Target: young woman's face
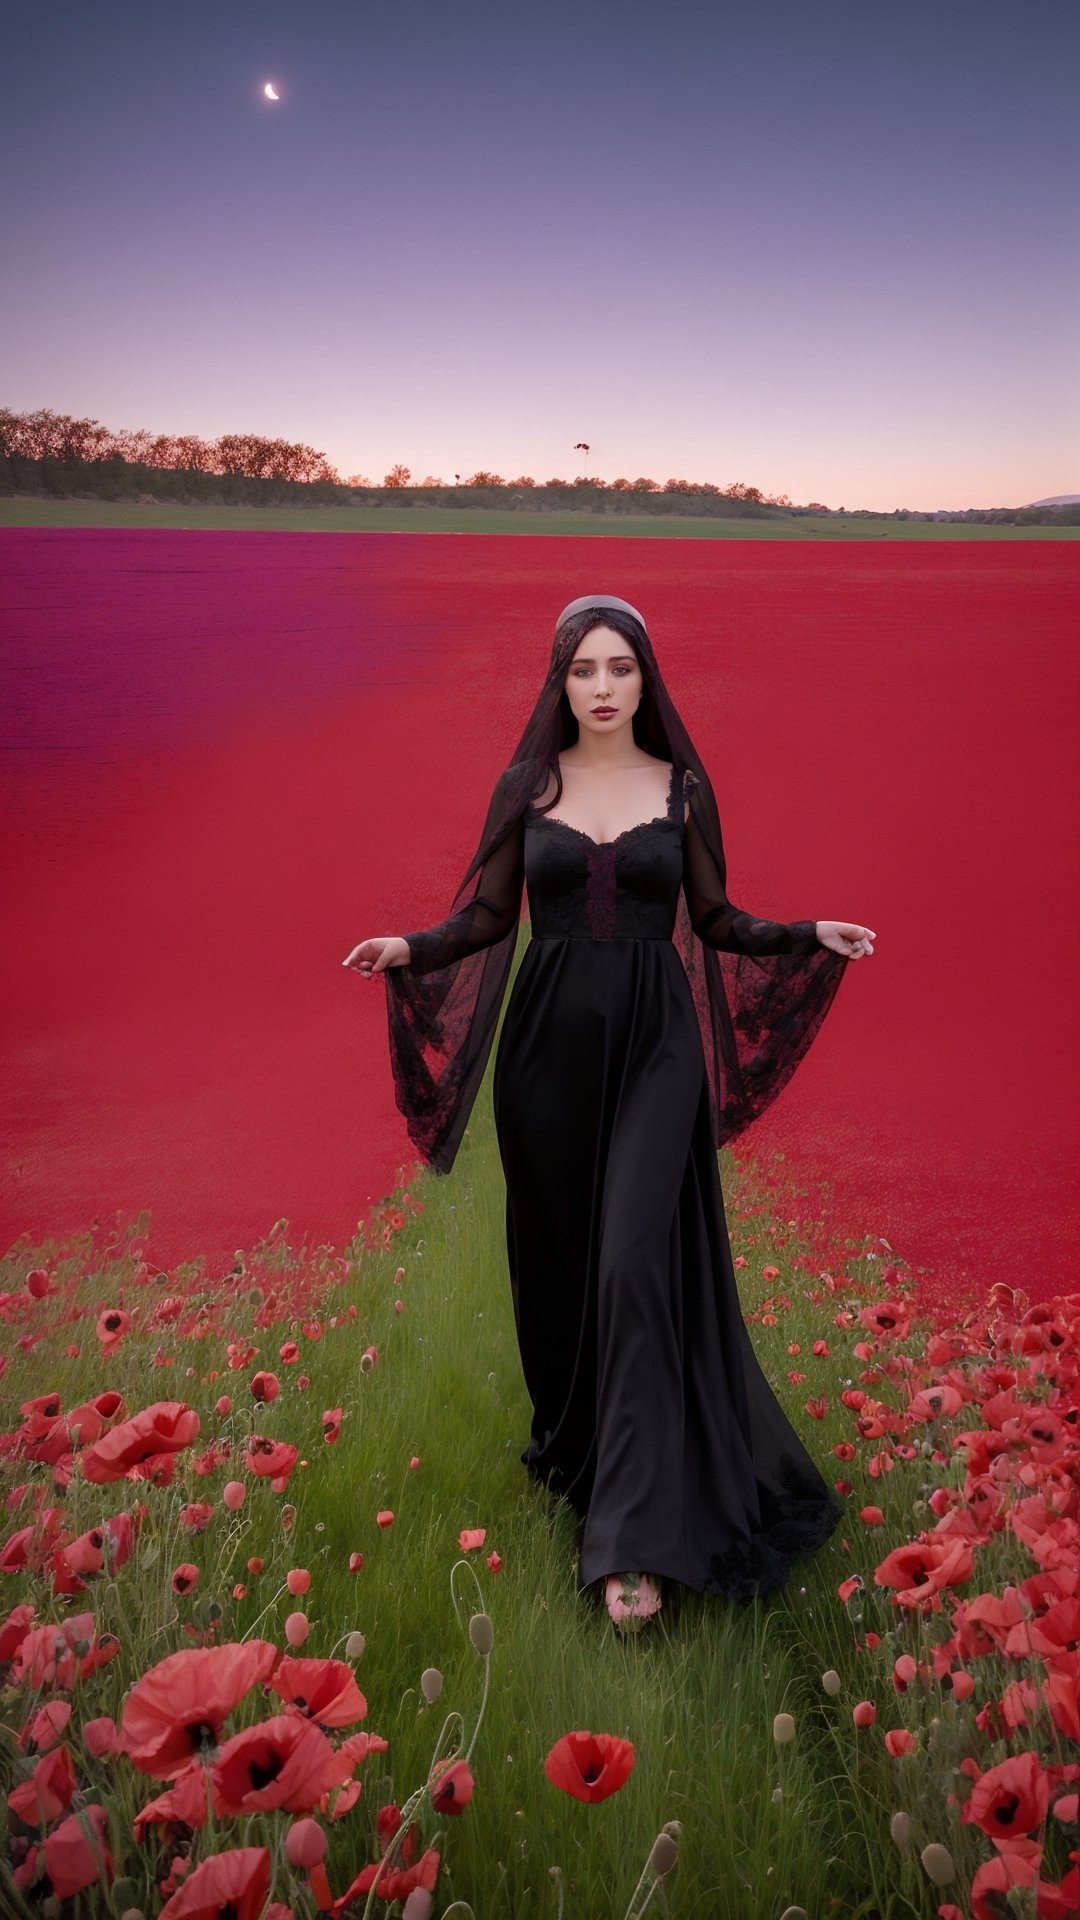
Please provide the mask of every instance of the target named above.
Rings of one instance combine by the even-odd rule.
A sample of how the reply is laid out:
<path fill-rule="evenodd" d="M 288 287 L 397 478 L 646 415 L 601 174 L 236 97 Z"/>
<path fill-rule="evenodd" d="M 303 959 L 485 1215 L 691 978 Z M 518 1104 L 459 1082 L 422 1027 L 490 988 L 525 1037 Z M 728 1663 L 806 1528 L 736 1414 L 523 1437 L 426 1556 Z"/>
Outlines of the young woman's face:
<path fill-rule="evenodd" d="M 581 640 L 570 662 L 565 682 L 565 691 L 581 733 L 610 733 L 630 724 L 643 692 L 643 675 L 631 643 L 616 630 L 600 625 L 590 629 Z"/>

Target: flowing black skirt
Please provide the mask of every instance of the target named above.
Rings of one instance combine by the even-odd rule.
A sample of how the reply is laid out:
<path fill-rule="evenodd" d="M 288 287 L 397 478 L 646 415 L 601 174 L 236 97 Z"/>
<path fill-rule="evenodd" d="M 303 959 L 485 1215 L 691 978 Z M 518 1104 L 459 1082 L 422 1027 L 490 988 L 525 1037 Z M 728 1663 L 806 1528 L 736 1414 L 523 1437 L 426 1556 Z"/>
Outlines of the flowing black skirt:
<path fill-rule="evenodd" d="M 507 1001 L 492 1080 L 495 1122 L 505 1181 L 508 1262 L 522 1367 L 534 1411 L 531 1439 L 522 1459 L 532 1475 L 567 1500 L 580 1518 L 580 1586 L 586 1587 L 613 1571 L 646 1571 L 694 1589 L 742 1600 L 784 1585 L 792 1565 L 822 1545 L 844 1514 L 765 1380 L 743 1322 L 710 1127 L 705 1061 L 690 987 L 676 947 L 665 939 L 531 938 Z"/>

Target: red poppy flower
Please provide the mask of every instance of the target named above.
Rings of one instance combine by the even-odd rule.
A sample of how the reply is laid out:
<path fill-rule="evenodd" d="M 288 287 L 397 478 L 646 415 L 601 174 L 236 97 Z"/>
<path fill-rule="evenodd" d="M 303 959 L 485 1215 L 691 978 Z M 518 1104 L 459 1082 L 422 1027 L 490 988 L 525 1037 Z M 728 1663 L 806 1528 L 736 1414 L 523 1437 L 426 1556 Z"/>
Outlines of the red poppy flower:
<path fill-rule="evenodd" d="M 60 1562 L 70 1573 L 80 1575 L 97 1573 L 102 1569 L 104 1562 L 105 1534 L 103 1527 L 94 1527 L 74 1540 L 69 1540 L 63 1547 L 59 1548 L 54 1556 L 54 1567 Z"/>
<path fill-rule="evenodd" d="M 212 1503 L 203 1501 L 188 1503 L 182 1508 L 179 1515 L 180 1522 L 188 1531 L 194 1534 L 202 1533 L 212 1519 L 215 1509 Z"/>
<path fill-rule="evenodd" d="M 117 1424 L 124 1411 L 124 1402 L 121 1395 L 113 1390 L 101 1394 L 72 1410 L 64 1416 L 64 1421 L 72 1447 L 84 1447 L 94 1444 L 106 1428 Z"/>
<path fill-rule="evenodd" d="M 258 1920 L 263 1913 L 270 1887 L 271 1867 L 269 1848 L 252 1847 L 214 1854 L 193 1870 L 182 1885 L 167 1901 L 160 1911 L 159 1920 L 219 1920 L 224 1912 L 233 1920 Z"/>
<path fill-rule="evenodd" d="M 388 1751 L 388 1743 L 383 1737 L 367 1732 L 360 1732 L 347 1737 L 337 1749 L 338 1758 L 348 1775 L 363 1762 L 370 1753 L 380 1753 Z"/>
<path fill-rule="evenodd" d="M 1051 1778 L 1036 1753 L 1029 1751 L 1012 1756 L 981 1774 L 960 1816 L 963 1822 L 978 1825 L 996 1844 L 1035 1832 L 1045 1822 L 1050 1798 Z"/>
<path fill-rule="evenodd" d="M 183 1563 L 174 1570 L 171 1579 L 171 1584 L 174 1592 L 181 1595 L 185 1595 L 191 1592 L 198 1583 L 200 1572 L 199 1568 L 191 1563 Z"/>
<path fill-rule="evenodd" d="M 102 1875 L 111 1882 L 113 1875 L 113 1864 L 107 1841 L 108 1818 L 104 1807 L 91 1802 L 75 1814 L 69 1815 L 44 1841 L 45 1865 L 54 1894 L 63 1899 L 101 1880 Z"/>
<path fill-rule="evenodd" d="M 546 1756 L 544 1770 L 549 1781 L 571 1796 L 585 1802 L 594 1803 L 606 1799 L 624 1784 L 634 1764 L 635 1754 L 632 1743 L 621 1737 L 582 1730 L 568 1733 L 556 1741 Z"/>
<path fill-rule="evenodd" d="M 268 1371 L 258 1371 L 252 1378 L 249 1384 L 253 1398 L 260 1402 L 268 1403 L 277 1397 L 280 1391 L 280 1385 L 276 1375 Z"/>
<path fill-rule="evenodd" d="M 421 1887 L 430 1893 L 434 1891 L 438 1875 L 441 1857 L 437 1849 L 432 1848 L 425 1851 L 417 1863 L 408 1867 L 386 1869 L 382 1862 L 365 1867 L 346 1891 L 332 1906 L 331 1912 L 335 1920 L 339 1918 L 359 1895 L 368 1893 L 377 1876 L 376 1893 L 387 1901 L 405 1901 L 414 1889 Z"/>
<path fill-rule="evenodd" d="M 223 1812 L 236 1814 L 277 1808 L 290 1812 L 310 1812 L 318 1803 L 322 1794 L 340 1781 L 340 1768 L 334 1748 L 318 1727 L 296 1715 L 280 1715 L 241 1731 L 225 1743 L 211 1769 L 216 1805 Z"/>
<path fill-rule="evenodd" d="M 155 1778 L 172 1778 L 184 1771 L 190 1760 L 215 1745 L 222 1723 L 257 1682 L 269 1680 L 280 1656 L 274 1643 L 255 1640 L 214 1647 L 184 1649 L 164 1658 L 136 1682 L 125 1701 L 120 1730 L 121 1744 L 135 1766 Z"/>
<path fill-rule="evenodd" d="M 336 1442 L 340 1434 L 343 1410 L 340 1406 L 331 1410 L 323 1411 L 322 1420 L 324 1441 L 328 1444 L 332 1444 Z"/>
<path fill-rule="evenodd" d="M 357 1684 L 351 1667 L 344 1662 L 332 1659 L 284 1657 L 279 1662 L 269 1683 L 270 1687 L 301 1714 L 326 1728 L 340 1728 L 367 1717 L 367 1703 Z"/>
<path fill-rule="evenodd" d="M 434 1811 L 439 1814 L 457 1815 L 463 1812 L 474 1791 L 475 1781 L 467 1762 L 463 1758 L 449 1762 L 440 1769 L 430 1789 L 430 1798 Z"/>
<path fill-rule="evenodd" d="M 159 1402 L 112 1428 L 80 1455 L 83 1477 L 97 1484 L 117 1480 L 158 1457 L 174 1454 L 191 1444 L 200 1430 L 200 1416 L 184 1402 Z"/>
<path fill-rule="evenodd" d="M 119 1642 L 114 1634 L 97 1635 L 93 1613 L 88 1612 L 70 1617 L 60 1625 L 31 1628 L 22 1639 L 13 1665 L 12 1678 L 18 1683 L 26 1683 L 37 1689 L 53 1686 L 66 1690 L 73 1687 L 76 1677 L 84 1678 L 119 1653 Z"/>
<path fill-rule="evenodd" d="M 486 1536 L 486 1529 L 482 1528 L 460 1530 L 459 1541 L 462 1551 L 467 1552 L 479 1549 L 484 1543 Z"/>
<path fill-rule="evenodd" d="M 249 1440 L 245 1456 L 245 1463 L 252 1474 L 259 1477 L 287 1479 L 294 1467 L 298 1456 L 298 1448 L 288 1443 L 274 1441 L 263 1436 L 254 1436 Z"/>
<path fill-rule="evenodd" d="M 24 1727 L 19 1736 L 19 1746 L 22 1751 L 32 1746 L 40 1753 L 45 1753 L 58 1744 L 64 1733 L 71 1718 L 73 1709 L 70 1703 L 61 1701 L 51 1701 L 41 1707 Z"/>
<path fill-rule="evenodd" d="M 142 1844 L 151 1825 L 156 1827 L 163 1844 L 181 1837 L 181 1829 L 199 1830 L 206 1824 L 210 1810 L 210 1793 L 207 1773 L 200 1761 L 195 1761 L 162 1793 L 140 1810 L 134 1817 L 133 1825 L 137 1842 Z"/>
<path fill-rule="evenodd" d="M 38 1761 L 31 1776 L 13 1787 L 7 1798 L 7 1805 L 26 1825 L 44 1827 L 56 1821 L 69 1807 L 78 1783 L 68 1748 L 62 1745 L 42 1755 Z"/>
<path fill-rule="evenodd" d="M 963 1584 L 973 1576 L 974 1559 L 970 1542 L 958 1537 L 919 1540 L 897 1548 L 884 1559 L 875 1570 L 875 1584 L 896 1588 L 895 1601 L 902 1606 L 923 1609 L 928 1600 L 940 1603 L 937 1597 L 941 1590 Z"/>
<path fill-rule="evenodd" d="M 130 1328 L 130 1315 L 122 1309 L 103 1310 L 98 1317 L 96 1325 L 96 1334 L 104 1349 L 108 1349 L 117 1345 Z"/>
<path fill-rule="evenodd" d="M 0 1627 L 0 1663 L 8 1662 L 13 1659 L 33 1621 L 35 1609 L 30 1603 L 21 1603 L 12 1610 Z"/>

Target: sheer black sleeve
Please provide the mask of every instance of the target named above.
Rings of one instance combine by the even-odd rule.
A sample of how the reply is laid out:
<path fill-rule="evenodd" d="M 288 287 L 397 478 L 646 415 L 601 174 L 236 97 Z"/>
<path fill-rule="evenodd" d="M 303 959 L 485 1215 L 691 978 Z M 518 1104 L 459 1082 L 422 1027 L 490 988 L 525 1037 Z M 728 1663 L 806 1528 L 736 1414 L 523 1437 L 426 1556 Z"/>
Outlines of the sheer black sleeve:
<path fill-rule="evenodd" d="M 524 820 L 520 814 L 507 835 L 490 855 L 480 870 L 476 893 L 461 909 L 433 927 L 406 934 L 411 958 L 405 969 L 387 969 L 407 972 L 420 977 L 495 944 L 516 928 L 520 917 L 524 877 Z M 506 774 L 501 775 L 494 789 L 480 843 L 485 844 L 507 808 Z"/>
<path fill-rule="evenodd" d="M 784 923 L 758 918 L 732 904 L 726 893 L 726 865 L 714 797 L 708 784 L 688 772 L 686 783 L 689 801 L 689 815 L 685 824 L 683 860 L 683 890 L 691 925 L 702 942 L 718 951 L 752 955 L 812 953 L 820 948 L 814 919 Z"/>

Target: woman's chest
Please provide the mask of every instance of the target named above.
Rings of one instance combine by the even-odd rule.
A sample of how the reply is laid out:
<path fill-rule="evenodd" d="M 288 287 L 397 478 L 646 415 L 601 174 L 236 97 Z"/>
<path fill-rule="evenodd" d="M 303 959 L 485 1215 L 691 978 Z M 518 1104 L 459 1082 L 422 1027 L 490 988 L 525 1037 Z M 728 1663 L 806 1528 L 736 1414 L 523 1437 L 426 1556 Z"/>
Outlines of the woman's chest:
<path fill-rule="evenodd" d="M 645 822 L 602 844 L 563 822 L 527 812 L 524 839 L 525 880 L 533 934 L 580 933 L 584 938 L 670 937 L 682 878 L 683 824 L 671 818 Z"/>

